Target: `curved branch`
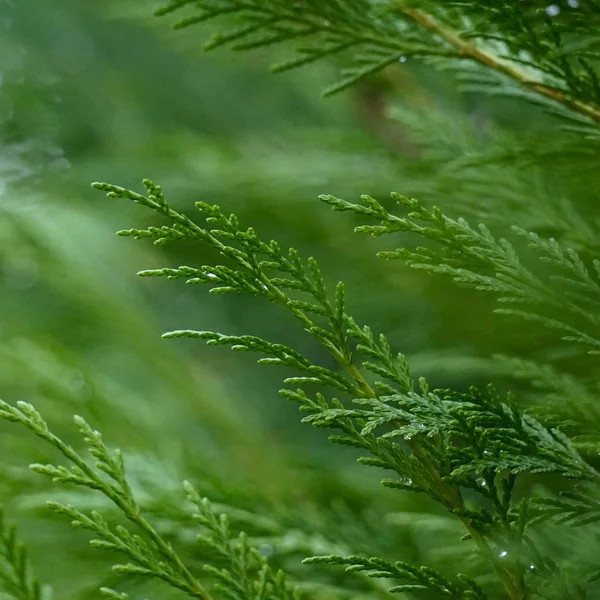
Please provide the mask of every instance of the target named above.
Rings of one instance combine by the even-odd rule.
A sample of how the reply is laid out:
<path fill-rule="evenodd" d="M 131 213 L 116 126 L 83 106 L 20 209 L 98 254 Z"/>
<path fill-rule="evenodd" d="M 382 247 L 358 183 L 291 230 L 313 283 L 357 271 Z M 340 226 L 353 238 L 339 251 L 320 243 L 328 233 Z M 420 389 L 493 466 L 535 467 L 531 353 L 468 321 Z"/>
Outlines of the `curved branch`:
<path fill-rule="evenodd" d="M 462 58 L 470 59 L 504 74 L 515 80 L 524 87 L 556 102 L 578 113 L 586 116 L 600 125 L 600 107 L 588 104 L 578 100 L 570 98 L 561 90 L 545 84 L 532 78 L 527 72 L 501 59 L 492 53 L 477 47 L 459 36 L 456 32 L 448 28 L 432 16 L 418 9 L 406 8 L 401 8 L 401 12 L 429 31 L 438 35 L 451 45 L 457 49 Z"/>

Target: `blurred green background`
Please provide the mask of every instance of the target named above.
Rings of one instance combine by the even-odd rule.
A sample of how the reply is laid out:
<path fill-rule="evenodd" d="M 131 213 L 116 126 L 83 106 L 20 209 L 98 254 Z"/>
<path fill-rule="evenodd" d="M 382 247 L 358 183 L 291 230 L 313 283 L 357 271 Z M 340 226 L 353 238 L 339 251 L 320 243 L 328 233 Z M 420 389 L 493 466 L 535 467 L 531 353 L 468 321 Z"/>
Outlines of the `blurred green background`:
<path fill-rule="evenodd" d="M 353 452 L 330 447 L 323 432 L 300 425 L 297 409 L 277 396 L 282 373 L 255 364 L 255 358 L 182 340 L 161 340 L 160 333 L 173 328 L 207 329 L 236 334 L 249 333 L 287 344 L 330 367 L 326 354 L 285 314 L 254 299 L 210 295 L 198 287 L 134 276 L 139 269 L 205 263 L 215 257 L 198 245 L 176 244 L 159 247 L 114 236 L 115 230 L 156 224 L 155 216 L 137 206 L 105 199 L 88 185 L 97 179 L 136 189 L 144 176 L 160 183 L 173 206 L 191 214 L 196 200 L 217 203 L 268 238 L 317 258 L 330 283 L 342 278 L 348 285 L 350 311 L 359 321 L 387 334 L 398 350 L 407 354 L 417 375 L 426 375 L 434 386 L 460 387 L 493 379 L 492 352 L 553 353 L 546 337 L 512 329 L 491 313 L 491 300 L 375 258 L 375 252 L 391 243 L 355 236 L 353 218 L 332 213 L 316 199 L 325 192 L 352 200 L 365 193 L 384 199 L 392 189 L 440 205 L 454 214 L 494 219 L 508 209 L 523 226 L 568 237 L 576 220 L 579 245 L 594 245 L 596 232 L 589 218 L 600 177 L 589 178 L 576 190 L 579 214 L 563 202 L 578 174 L 565 175 L 552 159 L 534 161 L 525 171 L 487 156 L 490 138 L 516 151 L 515 137 L 526 122 L 539 151 L 550 154 L 554 143 L 571 144 L 568 134 L 549 133 L 554 123 L 536 109 L 510 101 L 487 101 L 459 92 L 454 77 L 406 63 L 341 95 L 324 101 L 319 90 L 335 77 L 337 64 L 315 65 L 306 70 L 273 77 L 267 68 L 281 49 L 242 54 L 201 52 L 202 27 L 174 33 L 168 20 L 154 19 L 148 2 L 0 1 L 0 311 L 0 392 L 5 401 L 32 401 L 61 435 L 77 444 L 70 417 L 81 413 L 127 454 L 130 472 L 142 499 L 164 531 L 195 555 L 184 521 L 179 481 L 189 479 L 214 499 L 280 519 L 278 551 L 293 571 L 305 549 L 329 542 L 324 538 L 304 539 L 300 522 L 314 532 L 331 530 L 337 518 L 339 535 L 366 545 L 369 517 L 344 519 L 344 514 L 392 514 L 386 522 L 374 520 L 380 542 L 402 550 L 406 559 L 445 552 L 427 541 L 454 527 L 446 521 L 434 532 L 416 537 L 410 532 L 418 514 L 436 510 L 419 499 L 380 489 L 377 476 L 356 466 Z M 32 544 L 36 567 L 62 598 L 96 596 L 97 586 L 111 581 L 109 558 L 87 548 L 85 535 L 47 516 L 42 501 L 59 492 L 27 470 L 28 462 L 50 460 L 48 450 L 11 426 L 0 426 L 0 498 Z M 88 495 L 78 501 L 92 505 L 101 501 Z M 585 155 L 580 161 L 582 173 L 590 173 Z M 141 584 L 131 593 L 144 598 Z M 409 523 L 402 511 L 415 512 Z"/>

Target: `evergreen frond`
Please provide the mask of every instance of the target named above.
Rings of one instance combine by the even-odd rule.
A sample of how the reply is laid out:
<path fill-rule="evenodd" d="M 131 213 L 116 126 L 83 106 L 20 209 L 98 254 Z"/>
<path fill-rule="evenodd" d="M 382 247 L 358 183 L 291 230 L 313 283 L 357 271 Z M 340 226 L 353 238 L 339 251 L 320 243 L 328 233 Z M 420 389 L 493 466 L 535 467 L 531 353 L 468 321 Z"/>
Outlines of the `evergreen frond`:
<path fill-rule="evenodd" d="M 194 504 L 198 512 L 193 515 L 195 520 L 206 530 L 206 534 L 198 536 L 198 542 L 207 548 L 212 556 L 221 558 L 228 564 L 224 569 L 208 565 L 203 568 L 216 579 L 215 590 L 220 591 L 225 598 L 233 600 L 297 600 L 299 597 L 295 590 L 287 583 L 283 571 L 274 571 L 257 549 L 250 545 L 246 534 L 241 533 L 236 537 L 231 531 L 229 521 L 225 514 L 216 514 L 208 498 L 201 498 L 190 483 L 186 482 L 184 486 L 189 500 Z"/>
<path fill-rule="evenodd" d="M 597 456 L 600 449 L 600 412 L 598 408 L 597 389 L 593 383 L 588 383 L 570 374 L 559 372 L 552 364 L 543 364 L 515 357 L 500 356 L 496 357 L 504 366 L 506 374 L 514 378 L 528 381 L 538 394 L 528 412 L 534 414 L 545 423 L 557 427 L 573 436 L 573 442 L 580 452 L 592 456 Z"/>
<path fill-rule="evenodd" d="M 600 521 L 600 503 L 597 498 L 598 489 L 592 489 L 588 490 L 582 489 L 580 490 L 566 491 L 562 491 L 558 498 L 539 498 L 535 499 L 535 504 L 538 509 L 539 514 L 535 517 L 535 521 L 551 519 L 558 523 L 564 523 L 574 527 L 579 527 L 595 523 Z"/>
<path fill-rule="evenodd" d="M 455 220 L 447 216 L 437 207 L 429 210 L 418 201 L 395 193 L 391 197 L 410 212 L 405 218 L 391 213 L 374 198 L 363 196 L 361 204 L 354 204 L 326 194 L 320 198 L 335 211 L 348 211 L 378 220 L 379 225 L 364 225 L 357 227 L 355 231 L 375 236 L 403 233 L 415 234 L 431 245 L 425 247 L 419 246 L 413 250 L 406 248 L 378 253 L 381 258 L 402 260 L 407 266 L 431 273 L 449 275 L 454 281 L 495 295 L 500 303 L 514 305 L 520 308 L 498 308 L 496 312 L 519 317 L 534 322 L 561 333 L 562 340 L 583 345 L 591 355 L 600 352 L 600 318 L 596 311 L 599 294 L 596 266 L 588 267 L 573 249 L 563 249 L 555 239 L 544 240 L 536 234 L 514 227 L 513 232 L 529 240 L 529 246 L 535 250 L 538 260 L 551 266 L 554 271 L 546 281 L 524 265 L 514 246 L 504 238 L 496 239 L 482 223 L 475 229 L 462 218 Z M 558 284 L 568 283 L 569 289 L 562 288 Z"/>
<path fill-rule="evenodd" d="M 42 587 L 32 568 L 26 545 L 17 536 L 16 526 L 5 518 L 4 508 L 0 507 L 0 588 L 2 595 L 6 594 L 8 598 L 16 600 L 51 600 L 52 596 L 50 588 Z"/>
<path fill-rule="evenodd" d="M 315 364 L 294 349 L 253 336 L 229 336 L 214 332 L 183 330 L 166 333 L 166 337 L 204 338 L 210 345 L 225 345 L 239 351 L 254 351 L 264 356 L 258 362 L 295 368 L 301 375 L 286 378 L 285 383 L 301 388 L 281 390 L 283 396 L 296 402 L 307 415 L 303 420 L 315 426 L 337 430 L 330 441 L 364 450 L 360 463 L 393 472 L 397 478 L 382 481 L 387 487 L 424 493 L 458 517 L 479 550 L 483 551 L 512 599 L 526 593 L 526 564 L 506 565 L 489 551 L 489 543 L 523 546 L 527 503 L 521 503 L 521 515 L 512 519 L 515 481 L 521 473 L 557 473 L 575 479 L 595 479 L 598 473 L 582 459 L 569 438 L 557 429 L 549 429 L 530 415 L 522 413 L 511 398 L 501 399 L 491 387 L 485 395 L 473 388 L 468 394 L 446 390 L 431 392 L 423 379 L 416 392 L 405 357 L 395 354 L 384 337 L 376 338 L 368 327 L 359 326 L 345 310 L 345 287 L 339 282 L 333 295 L 328 294 L 320 268 L 312 257 L 305 263 L 294 249 L 284 252 L 276 242 L 263 242 L 252 228 L 243 230 L 234 215 L 227 216 L 216 206 L 196 203 L 208 225 L 202 226 L 153 198 L 157 185 L 147 181 L 148 197 L 108 184 L 93 184 L 109 196 L 130 199 L 172 219 L 194 239 L 206 242 L 236 266 L 219 265 L 141 271 L 140 275 L 187 279 L 187 283 L 209 283 L 212 292 L 256 295 L 289 311 L 338 362 L 340 373 Z M 513 301 L 525 301 L 535 292 L 542 301 L 548 288 L 521 266 L 508 242 L 497 242 L 484 228 L 474 231 L 464 221 L 451 221 L 437 209 L 428 212 L 415 200 L 399 199 L 413 211 L 408 218 L 394 217 L 372 198 L 365 196 L 363 205 L 353 205 L 328 196 L 324 199 L 336 209 L 377 217 L 381 226 L 360 226 L 359 230 L 376 235 L 393 232 L 411 231 L 442 244 L 444 253 L 418 249 L 419 254 L 399 251 L 405 259 L 425 268 L 450 272 L 456 278 L 508 296 Z M 584 273 L 590 274 L 571 252 L 564 254 L 530 237 L 547 260 L 556 262 L 595 291 Z M 468 489 L 493 506 L 492 512 L 481 503 L 475 509 L 468 507 L 462 494 Z M 320 392 L 307 394 L 306 385 L 329 388 L 345 395 L 351 404 Z M 460 262 L 476 268 L 483 266 L 497 268 L 499 277 L 470 273 Z M 290 296 L 290 291 L 307 293 L 306 301 Z M 383 378 L 372 381 L 372 374 Z"/>
<path fill-rule="evenodd" d="M 119 510 L 138 530 L 137 534 L 120 525 L 112 526 L 98 510 L 83 511 L 61 502 L 48 502 L 49 508 L 55 513 L 68 518 L 74 527 L 91 532 L 94 536 L 90 543 L 94 548 L 119 554 L 130 562 L 115 564 L 112 568 L 115 573 L 158 579 L 194 598 L 213 600 L 214 596 L 191 572 L 173 548 L 144 517 L 126 478 L 124 460 L 119 450 L 113 452 L 105 445 L 99 432 L 94 430 L 80 417 L 75 417 L 75 422 L 95 462 L 91 464 L 53 433 L 41 415 L 29 404 L 21 402 L 15 407 L 0 400 L 0 418 L 19 423 L 50 444 L 71 463 L 70 467 L 51 464 L 34 464 L 30 467 L 34 472 L 48 476 L 56 483 L 72 484 L 100 492 L 114 504 Z M 227 516 L 216 513 L 207 499 L 202 499 L 187 481 L 184 486 L 188 497 L 199 511 L 193 517 L 206 529 L 207 535 L 198 536 L 198 541 L 210 549 L 211 561 L 216 562 L 218 557 L 223 558 L 230 564 L 229 570 L 208 563 L 203 569 L 217 581 L 214 588 L 230 600 L 297 600 L 299 596 L 287 582 L 283 571 L 273 571 L 257 550 L 249 545 L 245 533 L 235 537 L 230 531 Z M 5 528 L 5 555 L 9 565 L 14 569 L 21 594 L 17 598 L 37 600 L 41 598 L 39 584 L 31 574 L 23 546 L 15 539 L 13 530 Z M 102 588 L 102 594 L 108 597 L 124 599 L 128 596 L 109 588 Z"/>
<path fill-rule="evenodd" d="M 354 86 L 357 92 L 334 118 L 306 129 L 304 121 L 316 107 L 301 96 L 315 78 L 285 88 L 290 106 L 277 115 L 290 120 L 276 150 L 259 122 L 271 123 L 281 97 L 261 90 L 246 103 L 250 118 L 233 119 L 239 89 L 222 95 L 221 59 L 198 66 L 209 86 L 230 131 L 221 122 L 191 121 L 172 133 L 159 129 L 156 114 L 168 101 L 167 96 L 139 120 L 149 141 L 160 143 L 161 156 L 182 162 L 200 197 L 231 202 L 233 215 L 206 201 L 184 213 L 148 178 L 140 192 L 103 182 L 91 185 L 108 196 L 141 205 L 160 221 L 118 231 L 118 236 L 153 242 L 163 254 L 138 273 L 154 289 L 157 277 L 176 282 L 158 304 L 171 308 L 164 355 L 148 343 L 154 334 L 139 294 L 110 301 L 115 288 L 89 260 L 56 260 L 49 277 L 44 231 L 10 216 L 10 226 L 0 225 L 2 275 L 18 320 L 0 346 L 0 376 L 8 394 L 34 403 L 0 401 L 0 419 L 45 441 L 45 449 L 3 434 L 2 451 L 8 464 L 1 486 L 22 512 L 45 502 L 50 516 L 35 515 L 35 527 L 46 518 L 65 518 L 70 535 L 90 538 L 91 556 L 80 556 L 73 543 L 45 535 L 31 553 L 44 578 L 60 552 L 68 568 L 56 574 L 56 589 L 68 597 L 124 600 L 153 597 L 211 600 L 418 600 L 590 600 L 600 595 L 600 564 L 595 553 L 600 531 L 600 218 L 598 214 L 600 138 L 600 0 L 165 0 L 156 13 L 190 34 L 163 35 L 153 19 L 145 32 L 174 45 L 195 43 L 195 32 L 213 31 L 205 49 L 256 50 L 273 60 L 276 74 L 327 61 L 341 71 L 324 93 L 330 96 Z M 30 54 L 21 43 L 27 31 L 45 32 L 45 10 L 25 8 L 0 24 L 15 42 L 1 48 L 16 51 L 0 91 L 0 126 L 12 135 L 51 130 L 35 108 L 31 122 L 22 119 L 13 100 L 25 99 L 11 74 Z M 51 600 L 52 589 L 40 586 L 25 546 L 0 507 L 0 597 L 15 600 Z M 308 441 L 291 438 L 286 403 L 268 405 L 269 379 L 250 385 L 246 371 L 226 363 L 225 350 L 250 353 L 260 365 L 270 365 L 282 398 L 297 405 Z M 321 219 L 294 194 L 299 186 L 327 186 L 343 197 L 362 185 L 374 191 L 353 203 L 329 194 L 319 197 L 333 212 L 346 212 L 363 238 L 342 233 L 343 221 L 326 208 Z M 134 48 L 128 25 L 117 35 L 89 35 L 89 55 L 99 59 L 117 39 Z M 177 77 L 151 54 L 146 80 L 175 85 Z M 34 315 L 33 298 L 43 299 L 39 331 L 19 342 L 16 331 Z M 136 129 L 118 130 L 132 116 L 133 102 L 116 116 L 111 152 Z M 110 34 L 138 9 L 110 2 Z M 62 418 L 64 403 L 79 403 L 86 418 L 75 416 L 75 442 Z M 65 247 L 87 233 L 78 216 L 66 222 Z M 65 305 L 74 297 L 79 319 L 55 319 L 57 299 Z M 181 86 L 177 111 L 190 110 L 197 86 Z M 51 50 L 52 61 L 81 44 L 67 33 L 67 46 Z M 93 420 L 126 450 L 127 458 L 88 423 Z M 298 250 L 319 239 L 322 262 Z M 11 463 L 21 450 L 31 459 L 29 471 Z M 0 197 L 4 180 L 12 182 L 14 166 L 0 167 Z M 400 181 L 406 194 L 378 200 Z M 126 362 L 113 350 L 134 339 Z M 351 454 L 358 464 L 346 469 L 333 461 Z M 103 330 L 88 339 L 70 324 Z M 287 321 L 279 328 L 266 311 L 277 309 Z M 242 385 L 242 405 L 226 395 Z M 6 158 L 27 153 L 11 142 Z M 185 322 L 196 305 L 202 324 Z M 40 28 L 28 27 L 27 12 L 40 19 Z M 197 296 L 203 284 L 213 296 L 209 302 Z M 384 261 L 365 262 L 372 247 Z M 117 325 L 109 346 L 105 322 Z M 60 64 L 74 73 L 93 61 L 82 64 Z M 156 85 L 134 98 L 163 93 Z M 362 120 L 349 136 L 344 123 Z M 113 568 L 95 569 L 102 557 Z M 60 350 L 51 345 L 61 330 Z M 60 222 L 43 214 L 40 223 Z"/>
<path fill-rule="evenodd" d="M 52 446 L 71 463 L 71 467 L 51 464 L 34 464 L 30 466 L 34 472 L 48 476 L 56 483 L 71 484 L 100 492 L 114 504 L 140 532 L 144 537 L 132 533 L 123 526 L 112 527 L 97 510 L 85 513 L 72 506 L 56 502 L 48 503 L 51 510 L 70 519 L 74 527 L 90 531 L 97 537 L 90 542 L 93 547 L 121 554 L 132 562 L 116 565 L 112 568 L 117 572 L 157 578 L 193 597 L 203 600 L 211 600 L 211 597 L 202 585 L 190 572 L 173 549 L 141 514 L 141 510 L 126 479 L 124 460 L 120 451 L 112 452 L 104 443 L 100 433 L 92 429 L 86 421 L 76 415 L 75 422 L 95 462 L 91 464 L 50 430 L 48 424 L 32 405 L 22 402 L 15 407 L 0 400 L 0 418 L 19 423 Z"/>
<path fill-rule="evenodd" d="M 216 34 L 206 45 L 207 50 L 228 44 L 233 50 L 246 50 L 288 42 L 296 43 L 296 57 L 272 68 L 278 72 L 305 65 L 326 57 L 343 53 L 350 54 L 349 67 L 342 71 L 342 78 L 325 91 L 326 95 L 335 93 L 388 66 L 415 57 L 446 68 L 453 66 L 468 83 L 468 89 L 526 99 L 580 126 L 600 123 L 600 80 L 596 64 L 598 53 L 593 40 L 576 45 L 577 36 L 589 26 L 588 19 L 595 14 L 594 7 L 577 6 L 564 18 L 558 5 L 543 6 L 537 3 L 524 4 L 499 0 L 490 3 L 472 2 L 440 2 L 425 0 L 418 2 L 359 0 L 338 0 L 330 2 L 211 0 L 175 0 L 157 11 L 160 16 L 190 8 L 190 16 L 182 18 L 175 26 L 183 28 L 220 18 L 240 22 Z"/>
<path fill-rule="evenodd" d="M 390 593 L 413 593 L 428 598 L 434 593 L 436 597 L 460 600 L 485 600 L 487 597 L 481 588 L 468 577 L 458 574 L 459 581 L 453 582 L 434 570 L 425 566 L 417 567 L 401 562 L 389 563 L 379 558 L 364 558 L 357 556 L 345 557 L 334 555 L 307 558 L 304 562 L 308 564 L 320 564 L 344 566 L 347 573 L 365 573 L 368 577 L 375 578 L 394 579 L 405 582 L 390 588 Z"/>

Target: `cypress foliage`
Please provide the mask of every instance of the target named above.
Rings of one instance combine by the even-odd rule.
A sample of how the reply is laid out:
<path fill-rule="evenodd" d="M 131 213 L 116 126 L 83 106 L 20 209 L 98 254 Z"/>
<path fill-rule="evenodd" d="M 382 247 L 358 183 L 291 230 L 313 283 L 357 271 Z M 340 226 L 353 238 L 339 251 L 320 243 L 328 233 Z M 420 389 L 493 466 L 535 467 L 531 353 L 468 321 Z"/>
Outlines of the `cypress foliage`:
<path fill-rule="evenodd" d="M 74 420 L 90 456 L 84 455 L 51 430 L 44 417 L 29 403 L 0 403 L 0 417 L 25 427 L 57 452 L 60 460 L 30 467 L 58 484 L 94 490 L 107 502 L 92 510 L 53 500 L 49 509 L 93 535 L 92 546 L 122 559 L 112 569 L 125 578 L 158 580 L 186 595 L 203 600 L 285 600 L 312 598 L 586 599 L 600 594 L 600 562 L 597 551 L 600 520 L 600 416 L 596 362 L 600 349 L 600 257 L 597 239 L 598 211 L 592 202 L 540 193 L 530 185 L 553 157 L 565 182 L 585 176 L 597 162 L 600 140 L 600 80 L 598 75 L 600 6 L 595 0 L 548 4 L 537 2 L 454 2 L 371 0 L 177 0 L 157 11 L 164 19 L 180 15 L 175 27 L 186 28 L 208 21 L 217 31 L 206 47 L 228 46 L 237 52 L 281 44 L 291 56 L 273 67 L 276 73 L 332 58 L 344 64 L 340 78 L 324 91 L 330 96 L 373 76 L 390 77 L 408 60 L 420 60 L 426 68 L 451 70 L 469 93 L 503 97 L 544 112 L 553 134 L 546 144 L 502 134 L 485 148 L 475 142 L 469 157 L 454 162 L 448 122 L 434 112 L 405 106 L 392 115 L 432 150 L 409 186 L 441 200 L 442 208 L 396 191 L 380 201 L 366 194 L 356 201 L 323 194 L 313 210 L 346 213 L 357 233 L 375 237 L 390 273 L 405 266 L 494 299 L 494 312 L 517 332 L 523 327 L 541 331 L 554 353 L 495 356 L 495 385 L 438 390 L 411 368 L 411 361 L 385 335 L 351 315 L 352 293 L 340 280 L 333 285 L 318 260 L 259 235 L 260 221 L 252 228 L 216 205 L 201 200 L 187 213 L 176 210 L 156 183 L 144 179 L 142 192 L 104 182 L 92 185 L 112 199 L 131 201 L 157 214 L 157 225 L 118 231 L 120 236 L 151 240 L 157 245 L 185 242 L 210 249 L 213 263 L 183 265 L 143 270 L 138 275 L 207 285 L 211 294 L 249 296 L 288 314 L 323 351 L 319 362 L 300 349 L 255 335 L 182 328 L 163 335 L 257 354 L 260 365 L 280 366 L 285 373 L 280 396 L 297 404 L 307 425 L 330 430 L 329 437 L 368 469 L 386 471 L 381 483 L 394 494 L 415 493 L 433 508 L 420 523 L 415 517 L 416 536 L 436 532 L 431 544 L 448 544 L 450 553 L 428 548 L 417 562 L 392 538 L 380 514 L 369 517 L 346 507 L 332 513 L 317 505 L 313 516 L 290 505 L 282 511 L 258 491 L 250 500 L 238 491 L 225 490 L 214 505 L 187 482 L 169 507 L 177 526 L 164 533 L 139 500 L 126 469 L 127 460 L 81 417 Z M 0 541 L 7 595 L 16 598 L 40 598 L 40 588 L 12 529 L 1 526 Z M 198 551 L 189 553 L 182 540 L 169 539 L 172 530 L 197 531 Z M 433 190 L 418 179 L 444 166 L 452 165 Z M 106 597 L 124 600 L 130 596 L 116 585 L 101 590 Z M 485 188 L 500 184 L 505 192 L 487 200 Z"/>

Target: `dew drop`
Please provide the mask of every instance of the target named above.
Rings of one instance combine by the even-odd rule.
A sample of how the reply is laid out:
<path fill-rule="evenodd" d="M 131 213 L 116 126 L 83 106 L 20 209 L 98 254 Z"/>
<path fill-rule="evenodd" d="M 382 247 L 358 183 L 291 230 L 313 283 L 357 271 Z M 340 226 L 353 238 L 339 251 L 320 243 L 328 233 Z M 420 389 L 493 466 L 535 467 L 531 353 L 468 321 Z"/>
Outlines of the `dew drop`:
<path fill-rule="evenodd" d="M 576 8 L 578 7 L 580 3 L 579 0 L 568 0 L 568 5 L 572 8 Z"/>
<path fill-rule="evenodd" d="M 487 484 L 486 480 L 484 478 L 481 478 L 477 479 L 477 482 L 480 486 L 485 487 Z"/>
<path fill-rule="evenodd" d="M 547 6 L 545 10 L 547 15 L 551 17 L 554 17 L 560 14 L 560 6 L 557 4 L 552 4 L 548 6 Z"/>
<path fill-rule="evenodd" d="M 404 63 L 407 61 L 407 57 L 403 55 L 399 57 L 399 62 Z"/>
<path fill-rule="evenodd" d="M 499 556 L 501 557 L 499 558 L 503 558 L 507 556 L 507 551 L 504 551 L 500 552 Z"/>

